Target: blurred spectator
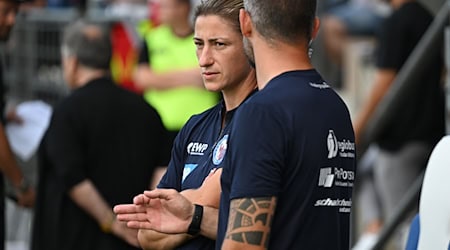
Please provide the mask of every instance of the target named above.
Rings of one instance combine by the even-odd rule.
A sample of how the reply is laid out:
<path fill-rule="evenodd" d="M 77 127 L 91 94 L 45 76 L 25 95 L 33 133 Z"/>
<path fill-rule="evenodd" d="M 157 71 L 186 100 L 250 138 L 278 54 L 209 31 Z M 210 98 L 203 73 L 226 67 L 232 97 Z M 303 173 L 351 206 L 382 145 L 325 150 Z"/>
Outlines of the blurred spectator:
<path fill-rule="evenodd" d="M 65 80 L 73 92 L 56 107 L 49 127 L 41 145 L 39 153 L 39 183 L 32 242 L 32 250 L 57 250 L 138 249 L 137 230 L 128 229 L 124 223 L 116 221 L 112 209 L 114 205 L 127 202 L 136 195 L 149 187 L 153 172 L 157 166 L 164 166 L 168 163 L 169 153 L 164 146 L 166 141 L 165 130 L 157 113 L 142 97 L 125 90 L 115 85 L 110 78 L 108 70 L 111 57 L 111 47 L 109 31 L 98 24 L 85 21 L 78 21 L 65 29 L 62 46 L 62 63 Z"/>
<path fill-rule="evenodd" d="M 379 1 L 381 0 L 349 0 L 348 2 L 340 4 L 334 4 L 333 7 L 329 8 L 324 15 L 322 24 L 324 44 L 326 52 L 332 62 L 338 65 L 341 65 L 344 47 L 350 36 L 373 36 L 378 28 L 386 12 L 386 6 Z"/>
<path fill-rule="evenodd" d="M 410 85 L 409 98 L 404 98 L 394 118 L 387 122 L 374 142 L 380 147 L 374 161 L 373 176 L 375 188 L 370 189 L 380 200 L 381 208 L 378 213 L 382 217 L 374 218 L 365 225 L 363 235 L 354 249 L 371 249 L 371 245 L 366 244 L 367 239 L 373 243 L 383 222 L 391 220 L 397 208 L 398 203 L 426 165 L 431 150 L 445 133 L 445 107 L 444 92 L 441 80 L 442 67 L 442 53 L 431 54 L 434 58 L 430 64 L 421 66 L 425 68 L 424 73 L 417 79 L 420 85 Z M 378 40 L 377 59 L 376 63 L 377 67 L 374 78 L 374 86 L 354 123 L 355 134 L 358 143 L 361 138 L 361 134 L 382 99 L 390 90 L 399 71 L 433 20 L 432 14 L 421 4 L 413 0 L 391 0 L 390 3 L 394 11 L 382 24 Z M 374 212 L 368 209 L 379 209 L 375 206 L 360 210 L 363 217 Z M 362 196 L 367 192 L 360 189 L 359 194 Z M 364 182 L 362 174 L 357 176 Z M 362 245 L 367 247 L 358 248 Z"/>
<path fill-rule="evenodd" d="M 5 133 L 4 126 L 7 121 L 14 122 L 21 122 L 21 117 L 16 116 L 14 112 L 4 115 L 5 103 L 5 86 L 3 80 L 3 72 L 2 63 L 0 60 L 0 195 L 0 250 L 4 250 L 5 225 L 4 183 L 3 174 L 11 182 L 15 189 L 15 195 L 14 199 L 17 199 L 18 204 L 24 206 L 33 206 L 34 202 L 34 190 L 24 176 L 16 161 Z M 16 15 L 18 11 L 21 1 L 17 0 L 0 0 L 0 41 L 5 42 L 8 38 L 15 22 Z"/>
<path fill-rule="evenodd" d="M 191 8 L 191 4 L 189 0 L 163 0 L 159 2 L 159 16 L 161 23 L 157 28 L 152 29 L 146 34 L 144 43 L 139 60 L 139 65 L 135 71 L 134 78 L 136 85 L 145 90 L 144 96 L 146 100 L 156 108 L 160 115 L 166 128 L 170 133 L 170 143 L 173 143 L 175 136 L 191 115 L 199 113 L 215 105 L 218 100 L 218 94 L 209 92 L 204 88 L 197 59 L 195 53 L 195 47 L 193 41 L 193 30 L 192 25 L 189 20 Z"/>

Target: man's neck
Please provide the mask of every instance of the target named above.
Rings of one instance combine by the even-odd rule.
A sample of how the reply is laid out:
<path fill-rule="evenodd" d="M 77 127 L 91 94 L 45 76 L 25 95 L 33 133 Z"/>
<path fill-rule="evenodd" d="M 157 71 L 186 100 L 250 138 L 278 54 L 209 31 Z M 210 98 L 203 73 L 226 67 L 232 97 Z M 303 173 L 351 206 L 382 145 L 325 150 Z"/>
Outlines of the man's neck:
<path fill-rule="evenodd" d="M 258 87 L 260 90 L 264 88 L 271 79 L 285 72 L 291 71 L 312 69 L 313 67 L 308 56 L 307 47 L 301 44 L 295 46 L 283 43 L 279 43 L 275 45 L 271 45 L 261 39 L 253 43 L 253 46 L 255 54 L 256 67 Z"/>
<path fill-rule="evenodd" d="M 106 70 L 101 70 L 84 68 L 82 69 L 80 69 L 76 78 L 76 88 L 82 87 L 93 80 L 103 77 L 106 77 L 108 74 Z"/>

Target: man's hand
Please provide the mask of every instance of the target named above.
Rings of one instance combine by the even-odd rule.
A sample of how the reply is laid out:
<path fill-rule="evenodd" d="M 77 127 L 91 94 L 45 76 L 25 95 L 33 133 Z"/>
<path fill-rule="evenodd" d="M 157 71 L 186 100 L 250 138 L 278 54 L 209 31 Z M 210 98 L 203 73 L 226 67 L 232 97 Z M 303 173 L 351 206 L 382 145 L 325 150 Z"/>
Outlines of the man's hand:
<path fill-rule="evenodd" d="M 29 187 L 26 191 L 22 192 L 18 192 L 17 197 L 17 204 L 21 206 L 30 208 L 34 206 L 35 200 L 35 192 L 33 188 L 31 187 Z"/>
<path fill-rule="evenodd" d="M 112 233 L 131 245 L 138 248 L 140 247 L 137 236 L 138 234 L 138 230 L 136 229 L 128 228 L 125 222 L 123 222 L 115 220 L 112 225 L 111 229 Z"/>
<path fill-rule="evenodd" d="M 23 123 L 23 119 L 17 113 L 15 108 L 13 108 L 6 113 L 5 117 L 8 122 L 14 123 L 21 124 Z"/>
<path fill-rule="evenodd" d="M 146 191 L 142 194 L 137 196 L 133 199 L 133 204 L 118 205 L 114 207 L 114 211 L 117 215 L 118 220 L 127 222 L 128 227 L 139 229 L 148 229 L 163 233 L 171 234 L 180 233 L 186 233 L 194 212 L 194 206 L 190 201 L 177 191 L 172 189 L 157 189 L 150 191 Z"/>

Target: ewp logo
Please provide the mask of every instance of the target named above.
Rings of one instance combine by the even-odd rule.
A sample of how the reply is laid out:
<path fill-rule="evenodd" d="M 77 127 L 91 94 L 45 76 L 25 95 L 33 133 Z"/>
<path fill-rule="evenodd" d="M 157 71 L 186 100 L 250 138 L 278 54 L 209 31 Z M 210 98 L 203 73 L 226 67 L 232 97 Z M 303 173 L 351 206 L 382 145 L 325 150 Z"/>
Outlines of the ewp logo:
<path fill-rule="evenodd" d="M 192 142 L 188 144 L 187 149 L 188 154 L 193 155 L 197 155 L 202 156 L 208 147 L 208 144 L 196 142 Z"/>

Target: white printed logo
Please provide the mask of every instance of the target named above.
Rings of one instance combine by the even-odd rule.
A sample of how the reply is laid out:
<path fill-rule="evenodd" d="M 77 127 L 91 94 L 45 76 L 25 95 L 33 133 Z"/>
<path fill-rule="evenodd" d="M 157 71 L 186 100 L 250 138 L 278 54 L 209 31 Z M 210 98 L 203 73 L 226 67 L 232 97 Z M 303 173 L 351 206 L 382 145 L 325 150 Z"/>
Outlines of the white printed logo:
<path fill-rule="evenodd" d="M 325 82 L 317 83 L 313 83 L 311 82 L 309 83 L 311 87 L 321 89 L 327 89 L 331 87 Z"/>
<path fill-rule="evenodd" d="M 321 186 L 329 188 L 333 186 L 334 174 L 332 174 L 332 169 L 331 167 L 329 168 L 324 168 L 320 169 L 320 172 L 319 181 L 318 185 Z"/>
<path fill-rule="evenodd" d="M 344 213 L 350 213 L 352 204 L 352 200 L 339 199 L 335 199 L 327 198 L 325 199 L 323 199 L 317 200 L 314 206 L 317 207 L 339 207 L 339 212 Z"/>
<path fill-rule="evenodd" d="M 208 147 L 208 144 L 197 142 L 190 142 L 187 147 L 187 151 L 189 155 L 194 155 L 203 156 L 204 154 L 204 153 Z"/>
<path fill-rule="evenodd" d="M 337 155 L 338 150 L 337 139 L 335 135 L 333 130 L 329 130 L 329 133 L 327 139 L 327 144 L 329 153 L 328 154 L 328 159 L 330 159 L 336 157 Z"/>
<path fill-rule="evenodd" d="M 319 180 L 318 186 L 322 187 L 329 188 L 333 186 L 346 187 L 353 187 L 354 177 L 355 179 L 354 171 L 348 170 L 344 170 L 343 168 L 331 167 L 325 167 L 327 168 L 322 168 L 320 169 Z"/>
<path fill-rule="evenodd" d="M 329 130 L 329 133 L 327 137 L 328 159 L 330 159 L 335 158 L 338 154 L 339 152 L 339 156 L 345 158 L 354 158 L 355 156 L 355 144 L 349 140 L 347 139 L 341 140 L 343 141 L 338 141 L 335 134 L 333 130 Z"/>

